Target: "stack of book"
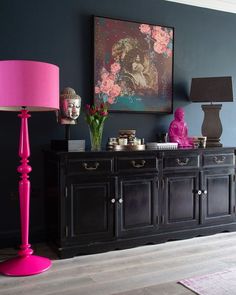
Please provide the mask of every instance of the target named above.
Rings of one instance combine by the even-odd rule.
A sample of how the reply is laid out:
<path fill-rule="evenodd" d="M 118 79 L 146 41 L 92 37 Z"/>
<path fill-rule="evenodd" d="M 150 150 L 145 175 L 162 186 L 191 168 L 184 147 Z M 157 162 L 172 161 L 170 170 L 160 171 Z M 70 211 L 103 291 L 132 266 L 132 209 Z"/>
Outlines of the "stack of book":
<path fill-rule="evenodd" d="M 178 143 L 169 143 L 171 142 L 163 143 L 153 142 L 150 142 L 146 143 L 146 149 L 149 150 L 168 150 L 177 149 L 178 147 Z"/>

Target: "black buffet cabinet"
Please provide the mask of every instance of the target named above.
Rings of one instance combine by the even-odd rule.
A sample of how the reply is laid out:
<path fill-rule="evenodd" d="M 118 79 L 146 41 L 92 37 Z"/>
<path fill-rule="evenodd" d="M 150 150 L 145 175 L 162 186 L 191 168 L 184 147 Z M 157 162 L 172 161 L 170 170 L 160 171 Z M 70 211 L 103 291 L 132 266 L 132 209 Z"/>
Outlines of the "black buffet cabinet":
<path fill-rule="evenodd" d="M 153 151 L 119 152 L 104 151 L 100 152 L 45 152 L 45 186 L 48 238 L 54 243 L 60 258 L 67 258 L 77 255 L 93 253 L 142 245 L 217 233 L 218 232 L 236 230 L 235 199 L 235 148 L 208 148 L 206 149 L 186 149 Z"/>

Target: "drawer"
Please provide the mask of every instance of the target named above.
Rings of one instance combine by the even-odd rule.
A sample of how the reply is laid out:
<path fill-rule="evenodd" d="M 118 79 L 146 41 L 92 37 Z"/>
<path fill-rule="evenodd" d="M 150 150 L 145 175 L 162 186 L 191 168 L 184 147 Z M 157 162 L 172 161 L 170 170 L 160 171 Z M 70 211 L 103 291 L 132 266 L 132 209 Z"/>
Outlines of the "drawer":
<path fill-rule="evenodd" d="M 200 155 L 185 155 L 187 156 L 182 155 L 178 156 L 174 155 L 176 156 L 168 156 L 164 157 L 163 162 L 163 167 L 164 169 L 175 168 L 198 168 L 200 165 Z"/>
<path fill-rule="evenodd" d="M 227 166 L 231 166 L 235 164 L 235 157 L 233 153 L 220 153 L 218 154 L 204 154 L 203 157 L 203 166 L 206 167 L 210 167 Z"/>
<path fill-rule="evenodd" d="M 117 160 L 117 170 L 120 171 L 136 171 L 153 170 L 157 170 L 158 168 L 158 161 L 156 157 L 154 156 L 150 157 L 119 157 Z"/>
<path fill-rule="evenodd" d="M 103 173 L 107 172 L 108 173 L 113 171 L 113 159 L 111 158 L 97 158 L 95 159 L 68 159 L 66 168 L 68 174 L 89 173 L 87 174 L 98 173 Z"/>

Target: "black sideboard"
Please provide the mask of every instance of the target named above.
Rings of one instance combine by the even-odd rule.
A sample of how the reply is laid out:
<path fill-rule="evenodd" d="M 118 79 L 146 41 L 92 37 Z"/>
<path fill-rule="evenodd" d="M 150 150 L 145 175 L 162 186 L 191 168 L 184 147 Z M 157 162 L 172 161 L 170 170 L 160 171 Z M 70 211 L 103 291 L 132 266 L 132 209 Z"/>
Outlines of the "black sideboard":
<path fill-rule="evenodd" d="M 48 238 L 56 247 L 60 258 L 67 258 L 77 255 L 93 253 L 142 245 L 217 233 L 224 231 L 236 231 L 235 196 L 235 148 L 208 148 L 206 149 L 186 149 L 157 151 L 113 152 L 109 151 L 97 152 L 45 152 L 45 188 Z"/>

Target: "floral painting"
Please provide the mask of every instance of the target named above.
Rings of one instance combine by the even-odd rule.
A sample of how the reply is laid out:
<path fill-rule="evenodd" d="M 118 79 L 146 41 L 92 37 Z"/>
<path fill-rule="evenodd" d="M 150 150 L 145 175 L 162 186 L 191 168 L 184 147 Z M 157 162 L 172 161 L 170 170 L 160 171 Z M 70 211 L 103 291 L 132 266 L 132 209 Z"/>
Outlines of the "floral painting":
<path fill-rule="evenodd" d="M 173 28 L 141 23 L 125 21 L 101 17 L 94 17 L 94 96 L 95 104 L 98 105 L 105 103 L 111 111 L 147 112 L 160 113 L 172 113 L 173 63 Z"/>

